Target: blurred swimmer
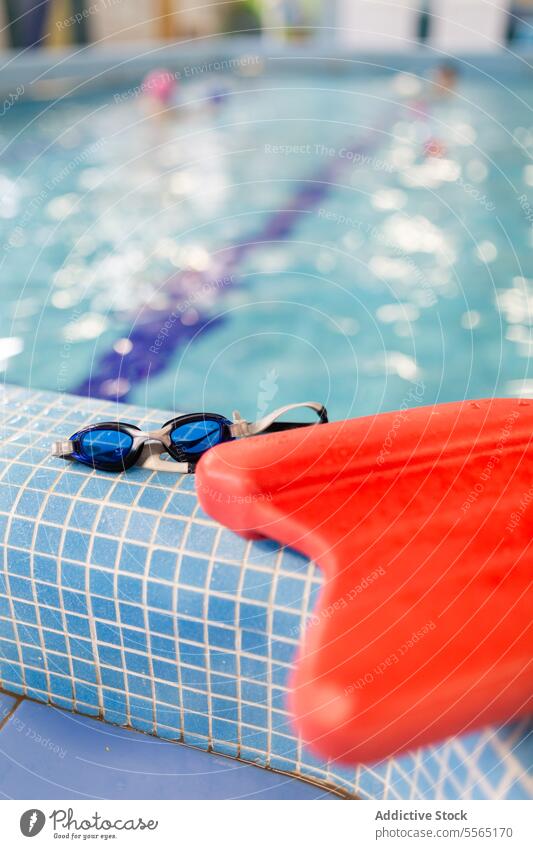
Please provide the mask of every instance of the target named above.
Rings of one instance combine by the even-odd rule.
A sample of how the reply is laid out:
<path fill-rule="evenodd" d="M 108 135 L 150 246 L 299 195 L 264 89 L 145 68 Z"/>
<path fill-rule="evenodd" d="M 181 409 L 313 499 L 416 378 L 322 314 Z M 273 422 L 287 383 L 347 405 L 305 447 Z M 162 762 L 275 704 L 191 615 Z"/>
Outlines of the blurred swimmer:
<path fill-rule="evenodd" d="M 448 96 L 454 92 L 456 88 L 458 79 L 458 72 L 455 66 L 450 63 L 442 63 L 437 67 L 434 75 L 432 91 L 434 97 L 444 97 Z"/>
<path fill-rule="evenodd" d="M 142 89 L 145 99 L 151 111 L 160 112 L 170 108 L 176 104 L 176 96 L 178 89 L 178 82 L 175 74 L 168 70 L 162 69 L 154 69 L 147 74 L 143 80 L 142 85 Z"/>
<path fill-rule="evenodd" d="M 434 99 L 440 99 L 451 96 L 455 91 L 459 75 L 456 67 L 450 63 L 443 63 L 438 65 L 434 73 L 431 90 L 431 94 Z M 424 154 L 426 157 L 443 158 L 447 153 L 447 147 L 444 141 L 437 135 L 431 134 L 424 145 Z M 430 121 L 430 127 L 433 122 Z"/>
<path fill-rule="evenodd" d="M 212 106 L 217 107 L 222 105 L 226 97 L 228 97 L 230 93 L 230 90 L 222 87 L 214 87 L 207 92 L 208 96 L 209 102 Z"/>

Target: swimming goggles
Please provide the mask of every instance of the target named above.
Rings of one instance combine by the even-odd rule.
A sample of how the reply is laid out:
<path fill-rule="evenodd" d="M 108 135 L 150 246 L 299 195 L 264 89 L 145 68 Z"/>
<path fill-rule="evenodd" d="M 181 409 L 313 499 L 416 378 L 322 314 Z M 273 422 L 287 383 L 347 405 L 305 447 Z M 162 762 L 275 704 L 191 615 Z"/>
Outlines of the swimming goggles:
<path fill-rule="evenodd" d="M 196 465 L 203 454 L 212 447 L 235 439 L 307 426 L 310 422 L 278 421 L 282 417 L 296 409 L 307 408 L 317 414 L 320 423 L 328 423 L 327 411 L 324 406 L 313 401 L 284 406 L 255 422 L 245 421 L 236 410 L 233 414 L 233 422 L 220 414 L 200 413 L 180 415 L 165 423 L 161 429 L 153 432 L 144 432 L 134 425 L 120 422 L 104 422 L 89 426 L 77 432 L 67 441 L 55 442 L 52 447 L 52 456 L 79 462 L 98 470 L 113 472 L 122 472 L 136 465 L 155 471 L 182 473 L 193 473 Z M 166 452 L 174 462 L 162 458 Z"/>

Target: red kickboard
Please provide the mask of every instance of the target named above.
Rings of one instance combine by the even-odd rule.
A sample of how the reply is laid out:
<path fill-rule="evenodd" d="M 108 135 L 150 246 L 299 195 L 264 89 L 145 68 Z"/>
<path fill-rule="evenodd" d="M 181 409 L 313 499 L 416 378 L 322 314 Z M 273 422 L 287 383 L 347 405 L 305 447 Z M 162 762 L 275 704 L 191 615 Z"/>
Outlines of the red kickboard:
<path fill-rule="evenodd" d="M 447 404 L 310 427 L 224 444 L 207 452 L 197 468 L 197 490 L 203 509 L 223 524 L 249 539 L 264 535 L 314 558 L 324 572 L 325 582 L 305 636 L 291 684 L 291 707 L 299 733 L 321 755 L 350 762 L 372 762 L 490 723 L 508 720 L 532 710 L 531 568 L 533 559 L 533 401 L 495 399 Z"/>

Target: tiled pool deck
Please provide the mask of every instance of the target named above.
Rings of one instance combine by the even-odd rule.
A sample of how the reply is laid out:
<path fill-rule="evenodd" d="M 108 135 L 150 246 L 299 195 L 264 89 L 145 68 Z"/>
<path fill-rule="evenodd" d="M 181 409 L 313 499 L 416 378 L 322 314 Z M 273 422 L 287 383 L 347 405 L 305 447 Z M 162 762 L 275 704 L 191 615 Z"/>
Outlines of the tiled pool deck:
<path fill-rule="evenodd" d="M 532 794 L 525 767 L 531 760 L 531 736 L 527 737 L 527 723 L 483 731 L 368 768 L 346 768 L 314 758 L 295 735 L 286 708 L 287 681 L 300 634 L 320 586 L 321 576 L 312 563 L 291 551 L 266 542 L 245 542 L 206 517 L 196 501 L 193 476 L 177 478 L 136 469 L 123 476 L 107 475 L 49 457 L 50 442 L 68 436 L 86 422 L 118 418 L 116 405 L 6 386 L 0 390 L 0 686 L 6 691 L 177 742 L 332 784 L 362 798 L 527 798 Z M 159 427 L 170 414 L 123 405 L 119 416 L 149 429 Z M 24 702 L 16 711 L 43 711 L 78 729 L 91 728 L 91 721 Z M 20 740 L 8 720 L 0 739 Z M 116 741 L 133 732 L 109 728 Z M 139 735 L 145 746 L 164 744 Z M 100 735 L 105 726 L 92 720 Z"/>

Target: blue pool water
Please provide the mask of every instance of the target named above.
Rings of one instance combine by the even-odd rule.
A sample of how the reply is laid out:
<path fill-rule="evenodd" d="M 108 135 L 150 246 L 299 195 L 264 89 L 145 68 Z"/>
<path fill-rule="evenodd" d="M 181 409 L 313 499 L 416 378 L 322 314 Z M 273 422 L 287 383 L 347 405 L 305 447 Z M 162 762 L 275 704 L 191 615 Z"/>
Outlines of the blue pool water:
<path fill-rule="evenodd" d="M 532 87 L 529 80 L 462 79 L 454 97 L 436 99 L 429 84 L 399 74 L 278 74 L 257 64 L 245 74 L 196 78 L 181 86 L 180 105 L 163 118 L 154 118 L 142 97 L 111 89 L 85 98 L 35 103 L 18 101 L 0 122 L 0 253 L 2 285 L 0 320 L 0 368 L 9 382 L 183 410 L 209 409 L 227 414 L 236 407 L 249 417 L 285 402 L 315 398 L 326 402 L 333 417 L 364 414 L 400 406 L 492 395 L 533 395 L 533 380 L 527 371 L 531 342 L 533 172 Z M 213 106 L 207 96 L 216 88 L 224 93 Z"/>

